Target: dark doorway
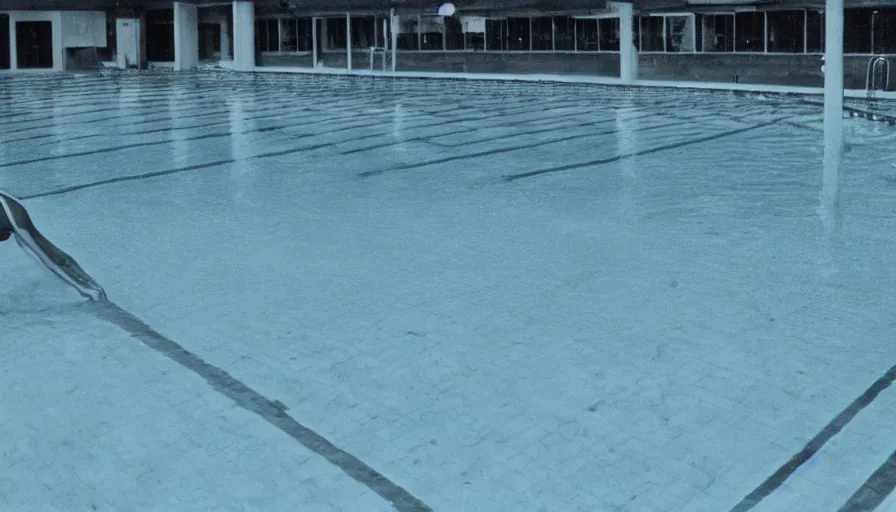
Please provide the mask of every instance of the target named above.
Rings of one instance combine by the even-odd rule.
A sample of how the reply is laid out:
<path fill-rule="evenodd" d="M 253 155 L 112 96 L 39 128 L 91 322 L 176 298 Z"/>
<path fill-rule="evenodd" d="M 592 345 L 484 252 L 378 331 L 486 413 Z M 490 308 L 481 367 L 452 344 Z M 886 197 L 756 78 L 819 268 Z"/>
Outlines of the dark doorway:
<path fill-rule="evenodd" d="M 52 21 L 31 21 L 29 22 L 16 22 L 16 45 L 17 67 L 21 69 L 53 68 Z"/>
<path fill-rule="evenodd" d="M 199 33 L 199 60 L 210 60 L 219 57 L 221 49 L 221 25 L 217 23 L 199 23 L 198 31 Z"/>
<path fill-rule="evenodd" d="M 107 20 L 106 27 L 106 31 L 107 35 L 106 40 L 107 43 L 105 47 L 97 49 L 98 57 L 100 61 L 107 62 L 115 61 L 117 50 L 117 20 L 114 12 L 107 12 L 106 16 Z"/>
<path fill-rule="evenodd" d="M 9 16 L 5 14 L 0 14 L 0 69 L 10 69 L 11 64 L 9 38 Z"/>
<path fill-rule="evenodd" d="M 323 23 L 327 20 L 324 18 L 313 18 L 313 23 L 316 23 L 316 53 L 315 57 L 317 62 L 321 62 L 323 58 L 324 41 L 323 34 Z"/>
<path fill-rule="evenodd" d="M 146 52 L 147 60 L 155 62 L 174 62 L 174 36 L 173 9 L 155 10 L 146 12 Z"/>

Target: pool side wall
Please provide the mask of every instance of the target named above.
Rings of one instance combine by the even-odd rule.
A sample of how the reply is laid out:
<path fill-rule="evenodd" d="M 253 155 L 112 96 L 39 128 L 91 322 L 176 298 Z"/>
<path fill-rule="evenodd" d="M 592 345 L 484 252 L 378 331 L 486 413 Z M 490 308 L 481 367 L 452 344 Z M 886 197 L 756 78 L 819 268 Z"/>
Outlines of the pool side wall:
<path fill-rule="evenodd" d="M 640 53 L 637 78 L 650 80 L 686 81 L 772 85 L 803 87 L 823 87 L 822 58 L 817 54 L 786 54 L 670 53 Z M 588 76 L 619 77 L 619 55 L 614 53 L 447 52 L 398 52 L 397 71 L 466 73 L 582 75 Z M 846 55 L 844 66 L 844 86 L 849 89 L 865 89 L 867 68 L 870 55 Z M 266 53 L 259 56 L 258 66 L 295 67 L 312 68 L 311 54 L 286 54 Z M 346 68 L 346 52 L 325 52 L 322 59 L 326 68 Z M 353 52 L 353 69 L 360 70 L 369 69 L 369 54 L 365 52 Z M 374 64 L 375 69 L 381 69 L 382 64 L 378 56 Z M 896 90 L 896 79 L 890 82 L 889 90 Z M 896 56 L 889 56 L 893 61 Z"/>

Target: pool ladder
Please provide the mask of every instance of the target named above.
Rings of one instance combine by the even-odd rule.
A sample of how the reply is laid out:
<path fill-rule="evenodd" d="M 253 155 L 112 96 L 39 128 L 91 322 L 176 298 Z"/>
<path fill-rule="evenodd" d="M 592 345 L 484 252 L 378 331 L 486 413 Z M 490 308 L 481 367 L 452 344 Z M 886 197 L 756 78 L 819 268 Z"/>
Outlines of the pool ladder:
<path fill-rule="evenodd" d="M 369 48 L 369 69 L 373 71 L 375 64 L 375 59 L 377 55 L 381 55 L 382 67 L 382 71 L 386 72 L 388 63 L 391 57 L 391 53 L 388 48 L 373 46 Z"/>
<path fill-rule="evenodd" d="M 887 91 L 889 87 L 890 63 L 885 57 L 872 57 L 869 61 L 866 73 L 866 91 L 869 99 L 873 99 L 877 90 Z"/>

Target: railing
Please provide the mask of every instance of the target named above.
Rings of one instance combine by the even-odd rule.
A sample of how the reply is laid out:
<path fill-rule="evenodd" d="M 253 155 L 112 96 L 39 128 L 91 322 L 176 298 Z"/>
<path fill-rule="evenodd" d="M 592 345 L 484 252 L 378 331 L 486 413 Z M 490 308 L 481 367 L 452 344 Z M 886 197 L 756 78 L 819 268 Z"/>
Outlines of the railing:
<path fill-rule="evenodd" d="M 866 73 L 866 91 L 869 97 L 872 97 L 877 90 L 885 91 L 889 89 L 890 62 L 884 57 L 872 57 L 869 61 Z"/>
<path fill-rule="evenodd" d="M 391 55 L 391 53 L 388 48 L 382 47 L 369 47 L 369 69 L 372 71 L 374 68 L 376 55 L 380 55 L 382 63 L 382 70 L 385 72 L 387 69 L 387 62 Z"/>

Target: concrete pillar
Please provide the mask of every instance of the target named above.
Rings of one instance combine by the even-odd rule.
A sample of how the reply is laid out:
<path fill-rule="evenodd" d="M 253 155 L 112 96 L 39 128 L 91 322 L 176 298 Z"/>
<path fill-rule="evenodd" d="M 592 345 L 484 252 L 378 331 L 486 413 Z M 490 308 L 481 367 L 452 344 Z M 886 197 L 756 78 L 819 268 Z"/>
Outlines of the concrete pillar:
<path fill-rule="evenodd" d="M 823 121 L 824 139 L 823 170 L 823 186 L 818 211 L 820 215 L 825 235 L 825 254 L 823 258 L 829 265 L 833 265 L 833 249 L 838 236 L 840 220 L 839 203 L 841 168 L 844 150 L 843 98 L 844 94 L 844 0 L 826 0 L 825 15 L 824 109 Z"/>
<path fill-rule="evenodd" d="M 196 5 L 174 2 L 174 32 L 175 54 L 174 69 L 178 71 L 184 71 L 192 69 L 198 66 L 198 58 L 199 54 L 198 41 L 198 9 Z"/>
<path fill-rule="evenodd" d="M 53 69 L 56 71 L 63 71 L 65 68 L 65 51 L 63 34 L 62 11 L 54 11 L 51 16 L 52 30 L 53 58 Z"/>
<path fill-rule="evenodd" d="M 633 7 L 631 3 L 619 3 L 614 5 L 619 13 L 620 25 L 620 78 L 623 83 L 630 84 L 634 82 L 637 78 L 637 52 L 634 46 L 634 26 Z"/>
<path fill-rule="evenodd" d="M 253 71 L 256 65 L 255 58 L 255 28 L 254 1 L 236 0 L 233 3 L 233 28 L 234 50 L 234 68 L 239 71 Z"/>
<path fill-rule="evenodd" d="M 230 37 L 229 33 L 230 27 L 230 22 L 225 18 L 220 23 L 220 55 L 219 59 L 222 61 L 231 60 L 230 49 Z"/>

